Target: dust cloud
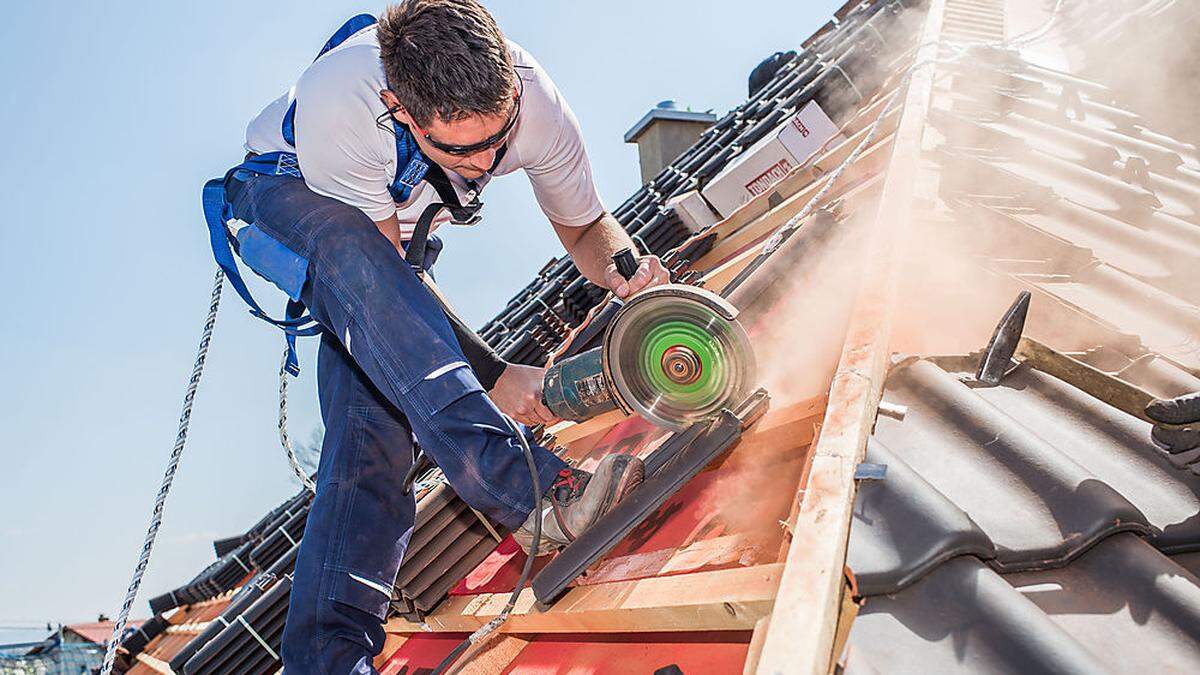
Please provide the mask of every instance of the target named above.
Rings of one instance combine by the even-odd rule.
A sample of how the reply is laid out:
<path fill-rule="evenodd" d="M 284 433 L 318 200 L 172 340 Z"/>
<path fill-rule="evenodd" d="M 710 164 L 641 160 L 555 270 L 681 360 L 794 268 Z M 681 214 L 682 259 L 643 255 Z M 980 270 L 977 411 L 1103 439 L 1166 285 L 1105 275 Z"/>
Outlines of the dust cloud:
<path fill-rule="evenodd" d="M 1192 140 L 1200 137 L 1195 107 L 1200 98 L 1200 48 L 1193 38 L 1200 25 L 1200 8 L 1183 2 L 1174 17 L 1135 17 L 1104 33 L 1101 41 L 1083 9 L 1063 17 L 1060 29 L 1028 57 L 1033 59 L 1057 47 L 1070 57 L 1072 71 L 1097 82 L 1073 84 L 1072 76 L 1044 72 L 1038 63 L 1019 64 L 1014 53 L 979 52 L 939 72 L 923 153 L 936 194 L 917 193 L 912 214 L 878 213 L 874 202 L 843 205 L 850 213 L 805 224 L 780 254 L 788 259 L 764 267 L 751 292 L 739 291 L 732 300 L 741 307 L 756 350 L 760 381 L 778 406 L 826 393 L 844 342 L 846 324 L 866 268 L 867 237 L 894 236 L 889 245 L 898 247 L 896 296 L 891 304 L 891 353 L 909 355 L 965 355 L 985 348 L 1000 317 L 1022 289 L 1035 291 L 1025 333 L 1064 350 L 1084 350 L 1121 339 L 1118 330 L 1086 312 L 1065 311 L 1053 284 L 1106 284 L 1111 276 L 1135 280 L 1104 291 L 1138 309 L 1137 283 L 1146 283 L 1193 306 L 1200 302 L 1200 229 L 1180 227 L 1181 221 L 1200 222 L 1200 173 Z M 1148 175 L 1140 180 L 1130 174 L 1131 146 L 1147 153 Z M 1069 99 L 1078 99 L 1079 111 L 1054 109 Z M 909 223 L 902 233 L 887 229 L 906 219 Z M 1161 133 L 1137 126 L 1154 123 Z M 1182 179 L 1185 190 L 1167 184 Z M 1112 131 L 1135 139 L 1123 142 Z"/>

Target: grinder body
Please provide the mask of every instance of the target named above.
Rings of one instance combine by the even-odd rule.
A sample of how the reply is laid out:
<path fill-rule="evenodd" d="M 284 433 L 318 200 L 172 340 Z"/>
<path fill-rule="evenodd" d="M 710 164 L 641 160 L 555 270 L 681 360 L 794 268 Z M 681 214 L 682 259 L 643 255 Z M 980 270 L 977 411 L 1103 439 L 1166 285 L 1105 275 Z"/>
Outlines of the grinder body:
<path fill-rule="evenodd" d="M 549 368 L 544 379 L 543 395 L 546 406 L 558 417 L 568 420 L 581 421 L 618 408 L 610 387 L 604 376 L 603 367 L 602 347 L 598 347 L 560 361 Z"/>

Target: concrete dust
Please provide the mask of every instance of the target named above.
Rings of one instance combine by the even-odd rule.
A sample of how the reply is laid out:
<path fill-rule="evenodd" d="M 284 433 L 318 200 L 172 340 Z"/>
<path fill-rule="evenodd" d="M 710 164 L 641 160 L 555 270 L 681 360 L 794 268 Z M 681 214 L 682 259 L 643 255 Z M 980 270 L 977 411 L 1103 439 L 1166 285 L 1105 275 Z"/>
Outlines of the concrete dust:
<path fill-rule="evenodd" d="M 770 394 L 773 408 L 782 407 L 826 392 L 840 356 L 846 322 L 862 275 L 863 243 L 861 222 L 857 218 L 847 217 L 839 221 L 806 223 L 793 237 L 801 240 L 787 244 L 802 249 L 789 260 L 790 266 L 759 270 L 777 277 L 769 284 L 779 297 L 768 310 L 759 312 L 754 324 L 748 327 L 755 347 L 760 383 Z"/>
<path fill-rule="evenodd" d="M 871 223 L 876 218 L 910 223 L 892 245 L 899 247 L 896 293 L 891 309 L 891 353 L 909 355 L 969 354 L 985 348 L 998 321 L 1022 289 L 1035 289 L 1025 333 L 1068 351 L 1115 344 L 1115 331 L 1083 312 L 1070 310 L 1050 293 L 1037 291 L 1039 282 L 1086 283 L 1099 261 L 1120 269 L 1121 262 L 1151 255 L 1167 272 L 1143 280 L 1192 304 L 1200 303 L 1200 259 L 1190 238 L 1176 247 L 1141 246 L 1140 233 L 1180 237 L 1166 220 L 1195 220 L 1200 210 L 1195 200 L 1166 219 L 1161 208 L 1142 210 L 1121 202 L 1111 212 L 1084 200 L 1107 179 L 1080 176 L 1080 168 L 1125 181 L 1128 149 L 1118 146 L 1111 171 L 1095 161 L 1093 144 L 1071 142 L 1071 133 L 1083 133 L 1064 119 L 1053 141 L 1020 135 L 1021 123 L 1006 124 L 1004 113 L 1013 113 L 1012 96 L 1054 100 L 1054 90 L 1007 92 L 1009 76 L 982 63 L 968 69 L 970 82 L 938 82 L 924 148 L 926 159 L 937 163 L 935 195 L 919 194 L 911 214 L 880 213 L 865 196 L 845 206 L 848 215 L 809 219 L 778 253 L 786 262 L 774 261 L 758 270 L 750 291 L 741 288 L 730 297 L 743 311 L 742 320 L 755 347 L 760 385 L 768 390 L 774 409 L 827 393 L 844 344 L 846 326 L 868 263 L 868 230 L 889 234 L 889 222 Z M 1178 12 L 1190 18 L 1164 30 L 1163 20 L 1131 22 L 1104 44 L 1095 41 L 1068 49 L 1071 70 L 1112 88 L 1112 100 L 1100 100 L 1095 87 L 1082 89 L 1088 105 L 1132 109 L 1177 138 L 1200 139 L 1195 108 L 1200 45 L 1194 38 L 1200 11 L 1181 7 Z M 722 485 L 735 492 L 769 490 L 772 472 L 753 466 L 735 450 Z M 750 500 L 722 504 L 721 519 L 735 530 L 754 530 L 773 509 Z M 1178 150 L 1183 171 L 1200 175 L 1194 146 L 1129 128 L 1121 132 Z M 1149 187 L 1153 189 L 1179 177 L 1169 154 L 1151 157 Z M 1052 226 L 1093 227 L 1093 222 L 1071 216 L 1086 206 L 1108 227 L 1075 235 Z M 1074 166 L 1068 174 L 1046 182 L 1045 167 L 1066 161 Z M 1080 200 L 1066 205 L 1055 187 Z M 1045 66 L 1062 68 L 1065 61 L 1046 62 Z M 971 119 L 944 122 L 957 114 Z M 1036 54 L 1055 48 L 1042 43 Z M 1120 271 L 1139 279 L 1136 269 Z"/>

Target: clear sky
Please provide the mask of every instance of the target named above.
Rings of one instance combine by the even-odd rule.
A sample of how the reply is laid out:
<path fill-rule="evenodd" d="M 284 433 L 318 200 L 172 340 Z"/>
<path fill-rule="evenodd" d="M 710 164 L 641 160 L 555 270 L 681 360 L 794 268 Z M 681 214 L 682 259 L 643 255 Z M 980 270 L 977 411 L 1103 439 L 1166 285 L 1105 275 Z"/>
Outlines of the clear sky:
<path fill-rule="evenodd" d="M 344 2 L 209 2 L 58 2 L 14 3 L 0 24 L 0 135 L 0 181 L 5 199 L 0 234 L 0 626 L 34 622 L 90 620 L 119 609 L 170 449 L 207 304 L 214 270 L 199 205 L 201 183 L 238 161 L 245 124 L 261 107 L 286 89 L 344 18 L 381 5 Z M 570 2 L 495 0 L 487 3 L 505 32 L 541 61 L 571 104 L 582 126 L 602 200 L 613 209 L 639 186 L 636 148 L 622 143 L 622 134 L 659 100 L 673 98 L 694 109 L 724 112 L 744 99 L 749 70 L 773 51 L 795 48 L 842 4 L 840 0 L 705 0 Z M 248 315 L 228 286 L 197 400 L 188 443 L 135 614 L 148 615 L 145 599 L 185 583 L 212 559 L 211 539 L 240 532 L 297 489 L 277 440 L 275 425 L 280 334 Z M 439 284 L 470 323 L 479 326 L 561 248 L 537 208 L 525 178 L 519 172 L 488 185 L 483 223 L 469 230 L 440 231 L 447 245 L 438 265 Z M 315 350 L 311 340 L 302 348 L 302 378 L 292 386 L 292 437 L 306 439 L 319 424 L 313 380 Z M 259 283 L 258 294 L 281 306 L 281 294 Z"/>

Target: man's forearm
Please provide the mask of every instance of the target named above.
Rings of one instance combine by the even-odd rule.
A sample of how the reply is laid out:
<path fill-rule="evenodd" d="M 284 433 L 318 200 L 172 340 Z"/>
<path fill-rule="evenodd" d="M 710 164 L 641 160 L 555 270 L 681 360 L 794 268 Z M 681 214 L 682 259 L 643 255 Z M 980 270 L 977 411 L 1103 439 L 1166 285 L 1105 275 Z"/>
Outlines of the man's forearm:
<path fill-rule="evenodd" d="M 402 246 L 401 231 L 397 217 L 393 215 L 382 221 L 375 221 L 376 227 L 392 244 L 400 253 L 403 257 L 404 251 Z"/>
<path fill-rule="evenodd" d="M 610 284 L 606 281 L 605 272 L 611 261 L 612 255 L 623 248 L 630 247 L 636 252 L 633 241 L 617 220 L 606 211 L 597 221 L 589 225 L 572 241 L 563 241 L 564 245 L 576 266 L 589 281 L 607 289 Z"/>

